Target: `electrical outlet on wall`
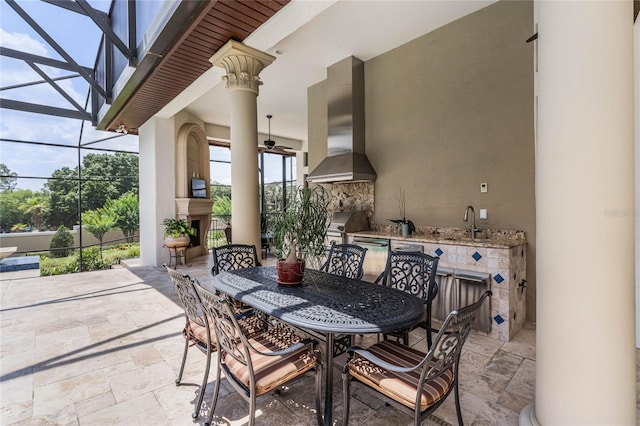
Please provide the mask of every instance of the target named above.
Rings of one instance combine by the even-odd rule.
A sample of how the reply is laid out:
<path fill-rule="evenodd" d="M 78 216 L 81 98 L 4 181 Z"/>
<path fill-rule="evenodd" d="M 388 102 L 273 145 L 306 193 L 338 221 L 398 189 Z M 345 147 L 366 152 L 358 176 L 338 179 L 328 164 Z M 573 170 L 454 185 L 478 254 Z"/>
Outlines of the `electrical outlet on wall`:
<path fill-rule="evenodd" d="M 481 208 L 479 211 L 479 218 L 485 220 L 487 219 L 487 214 L 488 216 L 487 209 L 485 208 Z"/>

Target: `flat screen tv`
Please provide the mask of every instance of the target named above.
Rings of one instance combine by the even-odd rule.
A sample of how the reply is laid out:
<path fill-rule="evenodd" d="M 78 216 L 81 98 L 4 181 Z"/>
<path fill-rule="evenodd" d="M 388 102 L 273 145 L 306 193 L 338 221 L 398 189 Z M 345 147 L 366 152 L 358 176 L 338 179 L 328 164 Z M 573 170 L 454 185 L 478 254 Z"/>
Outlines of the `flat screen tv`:
<path fill-rule="evenodd" d="M 201 179 L 193 178 L 191 180 L 191 193 L 192 198 L 206 198 L 207 194 L 206 193 L 206 184 L 205 180 Z"/>

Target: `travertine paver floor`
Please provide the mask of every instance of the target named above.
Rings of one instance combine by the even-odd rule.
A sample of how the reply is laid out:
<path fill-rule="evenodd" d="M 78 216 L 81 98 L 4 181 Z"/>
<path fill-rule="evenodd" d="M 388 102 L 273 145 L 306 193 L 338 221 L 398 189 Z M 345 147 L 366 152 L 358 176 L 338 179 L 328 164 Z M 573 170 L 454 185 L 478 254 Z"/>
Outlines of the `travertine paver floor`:
<path fill-rule="evenodd" d="M 162 268 L 133 267 L 51 277 L 38 277 L 25 273 L 0 274 L 1 317 L 0 401 L 2 425 L 26 425 L 41 424 L 74 425 L 192 424 L 191 414 L 204 367 L 204 356 L 196 350 L 190 351 L 182 387 L 174 386 L 184 342 L 181 333 L 183 318 L 173 287 Z M 461 395 L 464 419 L 467 424 L 517 425 L 519 411 L 534 398 L 535 344 L 535 327 L 528 324 L 511 342 L 505 343 L 474 332 L 467 342 L 461 363 Z M 313 377 L 309 377 L 283 390 L 280 395 L 270 394 L 259 398 L 258 424 L 274 425 L 306 425 L 314 422 Z M 410 417 L 368 395 L 356 393 L 352 401 L 351 423 L 355 425 L 394 425 L 411 423 Z M 248 406 L 223 379 L 217 411 L 219 424 L 237 425 L 247 423 Z M 193 262 L 192 267 L 179 269 L 203 280 L 210 279 L 209 257 L 203 257 Z M 442 424 L 456 423 L 453 395 L 435 412 Z M 339 370 L 335 369 L 335 420 L 341 421 L 342 407 Z M 423 345 L 424 331 L 417 330 L 411 337 L 411 344 Z M 202 413 L 207 413 L 212 386 L 208 386 Z M 368 336 L 355 342 L 362 345 L 375 340 L 375 336 Z M 338 358 L 335 364 L 342 365 L 343 359 Z"/>

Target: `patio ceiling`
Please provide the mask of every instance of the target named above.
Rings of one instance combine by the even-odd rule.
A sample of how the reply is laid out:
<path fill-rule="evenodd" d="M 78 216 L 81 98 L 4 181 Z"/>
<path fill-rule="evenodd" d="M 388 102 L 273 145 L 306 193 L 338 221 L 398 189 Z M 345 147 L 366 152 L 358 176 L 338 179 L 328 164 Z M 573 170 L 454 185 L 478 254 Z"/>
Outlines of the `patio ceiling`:
<path fill-rule="evenodd" d="M 287 4 L 291 0 L 251 0 L 243 1 L 221 0 L 208 2 L 184 2 L 179 11 L 164 29 L 159 39 L 176 40 L 175 43 L 165 43 L 162 51 L 151 49 L 153 58 L 141 58 L 141 64 L 124 88 L 113 100 L 111 107 L 98 124 L 98 128 L 115 131 L 122 123 L 130 133 L 137 134 L 138 127 L 144 123 L 212 66 L 208 59 L 230 39 L 242 41 Z M 145 65 L 145 61 L 154 63 Z"/>
<path fill-rule="evenodd" d="M 258 131 L 267 134 L 267 114 L 273 114 L 273 135 L 303 141 L 307 138 L 306 89 L 326 78 L 326 67 L 349 55 L 354 55 L 365 61 L 493 3 L 494 0 L 479 1 L 441 2 L 414 1 L 380 2 L 349 1 L 281 2 L 279 13 L 263 20 L 259 30 L 236 37 L 251 46 L 277 56 L 277 60 L 261 73 L 261 78 L 265 83 L 258 98 Z M 109 129 L 114 129 L 121 123 L 136 128 L 153 115 L 167 118 L 184 109 L 206 123 L 228 126 L 228 107 L 224 86 L 220 81 L 222 70 L 210 66 L 208 60 L 212 53 L 205 49 L 189 50 L 188 55 L 202 55 L 191 59 L 201 64 L 200 69 L 192 71 L 186 81 L 174 81 L 176 68 L 168 67 L 169 73 L 162 75 L 160 69 L 154 70 L 150 80 L 161 81 L 131 95 L 130 104 L 108 123 Z M 635 20 L 640 9 L 640 1 L 635 0 L 633 10 Z M 175 47 L 168 55 L 167 61 L 181 50 Z M 183 38 L 191 39 L 190 31 L 197 31 L 189 27 Z M 247 13 L 246 9 L 233 10 L 238 16 Z M 218 13 L 212 5 L 207 15 Z M 138 114 L 138 109 L 144 109 L 144 114 Z M 182 56 L 175 63 L 181 64 Z M 275 51 L 284 51 L 281 56 Z"/>

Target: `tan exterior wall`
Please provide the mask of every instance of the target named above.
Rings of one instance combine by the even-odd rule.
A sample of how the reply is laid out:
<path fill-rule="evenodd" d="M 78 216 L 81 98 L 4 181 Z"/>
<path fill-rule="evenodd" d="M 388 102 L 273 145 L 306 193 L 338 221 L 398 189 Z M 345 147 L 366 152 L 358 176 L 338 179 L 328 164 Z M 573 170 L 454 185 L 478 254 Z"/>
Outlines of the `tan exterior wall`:
<path fill-rule="evenodd" d="M 38 251 L 45 251 L 49 249 L 50 242 L 52 237 L 56 231 L 46 231 L 44 232 L 12 233 L 0 234 L 0 247 L 17 247 L 17 252 Z M 105 244 L 113 244 L 108 241 L 121 240 L 117 243 L 124 243 L 124 236 L 120 230 L 113 230 L 104 235 L 103 240 Z M 82 233 L 83 242 L 83 246 L 88 246 L 100 243 L 93 235 L 86 231 Z M 79 237 L 78 226 L 74 226 L 73 230 L 70 231 L 74 238 L 74 246 L 79 247 Z M 137 242 L 139 238 L 133 239 Z"/>
<path fill-rule="evenodd" d="M 535 186 L 533 45 L 524 42 L 533 32 L 533 6 L 531 1 L 513 2 L 502 1 L 452 23 L 366 62 L 365 69 L 366 153 L 378 175 L 375 185 L 375 223 L 385 224 L 399 214 L 396 195 L 401 187 L 406 192 L 406 214 L 416 225 L 458 227 L 468 227 L 462 219 L 466 205 L 488 209 L 488 220 L 477 220 L 478 227 L 525 230 L 527 235 L 527 318 L 535 321 Z M 309 88 L 309 165 L 311 170 L 326 154 L 326 99 L 324 83 Z M 488 182 L 488 193 L 480 193 L 481 182 Z"/>

